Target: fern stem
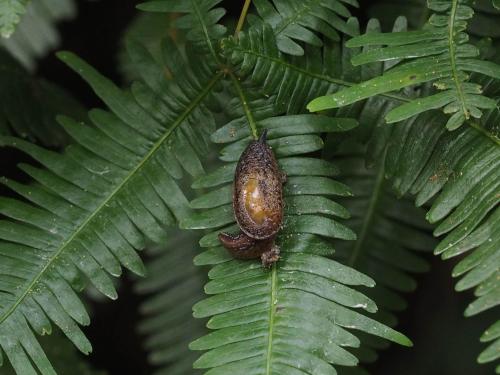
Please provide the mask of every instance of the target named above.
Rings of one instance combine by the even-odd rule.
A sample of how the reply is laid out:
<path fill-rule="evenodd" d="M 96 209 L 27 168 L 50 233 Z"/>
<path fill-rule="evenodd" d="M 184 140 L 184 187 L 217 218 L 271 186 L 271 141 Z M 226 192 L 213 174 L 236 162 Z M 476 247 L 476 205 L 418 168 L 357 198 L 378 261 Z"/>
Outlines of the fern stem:
<path fill-rule="evenodd" d="M 235 31 L 234 36 L 237 37 L 239 33 L 242 29 L 251 3 L 251 0 L 245 0 L 238 22 Z"/>
<path fill-rule="evenodd" d="M 457 70 L 455 52 L 456 54 L 454 39 L 454 28 L 456 15 L 458 4 L 458 0 L 453 0 L 452 4 L 452 8 L 450 14 L 448 38 L 450 58 L 450 62 L 453 78 L 454 83 L 455 81 L 456 88 L 464 115 L 465 119 L 469 119 L 469 114 L 465 105 L 465 100 L 464 96 L 463 89 L 460 83 Z"/>
<path fill-rule="evenodd" d="M 249 106 L 248 101 L 242 88 L 239 79 L 235 76 L 233 72 L 227 71 L 230 77 L 240 98 L 244 111 L 245 115 L 247 118 L 251 133 L 253 138 L 257 140 L 258 136 L 257 125 L 252 112 Z"/>
<path fill-rule="evenodd" d="M 361 230 L 360 230 L 358 238 L 355 242 L 354 247 L 349 258 L 348 265 L 352 267 L 354 266 L 360 254 L 362 248 L 367 238 L 368 232 L 373 220 L 379 200 L 383 187 L 385 167 L 385 158 L 386 152 L 384 152 L 383 156 L 380 161 L 380 165 L 378 169 L 372 195 L 370 199 L 368 207 L 365 214 Z"/>
<path fill-rule="evenodd" d="M 203 89 L 199 95 L 193 100 L 185 110 L 173 123 L 167 130 L 163 136 L 153 145 L 151 149 L 142 159 L 100 204 L 89 215 L 75 230 L 68 239 L 64 241 L 54 254 L 47 259 L 47 263 L 42 267 L 25 288 L 20 295 L 18 295 L 13 303 L 0 317 L 0 324 L 6 320 L 26 298 L 45 273 L 53 264 L 68 246 L 94 218 L 98 216 L 102 209 L 108 206 L 110 202 L 139 171 L 144 165 L 158 150 L 169 137 L 184 121 L 191 113 L 203 100 L 211 91 L 213 87 L 222 77 L 224 73 L 220 72 L 211 79 Z"/>
<path fill-rule="evenodd" d="M 272 371 L 271 366 L 271 362 L 273 350 L 273 340 L 274 322 L 276 310 L 277 300 L 277 267 L 275 263 L 272 267 L 271 276 L 271 291 L 270 300 L 269 323 L 268 342 L 268 346 L 266 358 L 266 375 L 271 375 Z"/>

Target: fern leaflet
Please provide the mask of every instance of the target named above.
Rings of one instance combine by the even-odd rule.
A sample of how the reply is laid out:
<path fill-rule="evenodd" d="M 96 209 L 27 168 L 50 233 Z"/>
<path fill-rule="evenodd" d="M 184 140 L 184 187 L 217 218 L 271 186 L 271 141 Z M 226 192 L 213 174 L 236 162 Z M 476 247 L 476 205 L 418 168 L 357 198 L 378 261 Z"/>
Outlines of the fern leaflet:
<path fill-rule="evenodd" d="M 496 107 L 496 101 L 483 95 L 480 85 L 469 82 L 468 72 L 474 72 L 500 79 L 500 66 L 495 63 L 478 59 L 479 50 L 474 46 L 467 43 L 468 39 L 466 32 L 467 22 L 474 14 L 473 9 L 466 5 L 467 0 L 454 0 L 449 2 L 431 0 L 428 6 L 437 13 L 430 17 L 426 28 L 422 30 L 396 33 L 370 33 L 354 38 L 347 42 L 347 46 L 353 47 L 382 45 L 386 47 L 365 51 L 352 58 L 353 65 L 365 64 L 380 61 L 404 60 L 382 75 L 331 95 L 324 96 L 314 99 L 307 107 L 312 111 L 317 111 L 344 106 L 372 96 L 397 90 L 409 86 L 431 81 L 440 92 L 426 97 L 413 100 L 390 111 L 386 116 L 387 123 L 397 122 L 429 110 L 442 108 L 445 113 L 452 114 L 445 126 L 450 130 L 458 128 L 467 120 L 481 117 L 483 109 L 491 109 Z"/>

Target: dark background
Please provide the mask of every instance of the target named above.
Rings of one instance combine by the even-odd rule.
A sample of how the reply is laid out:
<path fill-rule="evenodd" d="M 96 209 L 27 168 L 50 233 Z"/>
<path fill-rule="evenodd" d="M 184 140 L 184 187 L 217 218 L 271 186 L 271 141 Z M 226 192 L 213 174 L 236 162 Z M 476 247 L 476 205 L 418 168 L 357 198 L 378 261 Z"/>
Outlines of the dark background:
<path fill-rule="evenodd" d="M 477 366 L 475 360 L 481 349 L 478 339 L 480 335 L 493 319 L 492 313 L 466 319 L 462 316 L 471 295 L 454 293 L 451 277 L 452 264 L 443 262 L 437 258 L 429 258 L 433 265 L 432 271 L 420 277 L 418 291 L 407 296 L 410 308 L 400 316 L 402 322 L 398 328 L 414 341 L 415 347 L 411 349 L 394 346 L 380 355 L 380 360 L 369 368 L 375 375 L 472 375 L 493 374 L 492 366 Z M 91 302 L 91 308 L 94 312 L 92 324 L 84 330 L 95 348 L 90 360 L 96 368 L 104 369 L 111 375 L 131 374 L 136 375 L 150 374 L 153 370 L 148 365 L 145 353 L 141 345 L 141 338 L 136 333 L 136 325 L 139 318 L 137 308 L 141 300 L 132 290 L 133 282 L 125 277 L 120 288 L 118 302 Z M 134 7 L 137 2 L 130 0 L 111 0 L 91 1 L 79 0 L 78 19 L 60 24 L 62 40 L 61 49 L 73 51 L 114 81 L 120 83 L 122 78 L 117 67 L 117 54 L 122 33 L 137 12 Z M 87 107 L 101 106 L 100 102 L 83 81 L 51 54 L 39 63 L 37 74 L 66 88 Z M 17 178 L 22 178 L 13 166 L 23 158 L 19 153 L 10 150 L 0 152 L 0 164 L 3 174 Z M 229 0 L 222 5 L 229 11 L 229 16 L 237 18 L 243 1 Z M 364 14 L 358 13 L 359 18 L 364 19 Z"/>

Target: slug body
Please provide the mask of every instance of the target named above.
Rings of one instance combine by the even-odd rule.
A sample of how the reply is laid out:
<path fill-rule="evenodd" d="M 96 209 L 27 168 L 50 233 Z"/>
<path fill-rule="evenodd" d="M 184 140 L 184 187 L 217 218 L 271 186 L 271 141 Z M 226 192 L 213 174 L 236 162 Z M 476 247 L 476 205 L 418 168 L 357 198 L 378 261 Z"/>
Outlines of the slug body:
<path fill-rule="evenodd" d="M 266 131 L 264 131 L 259 140 L 251 142 L 242 154 L 238 162 L 236 169 L 233 188 L 233 207 L 236 220 L 241 230 L 239 234 L 235 235 L 220 233 L 219 238 L 224 247 L 229 250 L 234 257 L 240 259 L 251 259 L 261 257 L 263 265 L 270 266 L 279 259 L 279 248 L 273 243 L 283 221 L 283 207 L 282 186 L 285 179 L 284 175 L 280 170 L 271 148 L 266 144 Z"/>

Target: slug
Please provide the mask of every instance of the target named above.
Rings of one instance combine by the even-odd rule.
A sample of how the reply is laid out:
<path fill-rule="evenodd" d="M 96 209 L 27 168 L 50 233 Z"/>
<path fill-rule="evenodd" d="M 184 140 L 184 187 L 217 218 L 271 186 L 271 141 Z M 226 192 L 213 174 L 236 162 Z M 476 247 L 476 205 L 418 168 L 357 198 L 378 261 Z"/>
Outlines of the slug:
<path fill-rule="evenodd" d="M 283 199 L 282 192 L 283 184 L 286 180 L 286 176 L 279 168 L 273 152 L 266 142 L 267 130 L 264 130 L 259 139 L 251 142 L 242 154 L 236 168 L 233 187 L 233 208 L 235 217 L 241 232 L 235 235 L 221 232 L 218 237 L 223 246 L 237 259 L 248 259 L 261 258 L 263 266 L 269 267 L 279 259 L 279 249 L 274 242 L 275 238 L 281 227 L 283 219 Z"/>

